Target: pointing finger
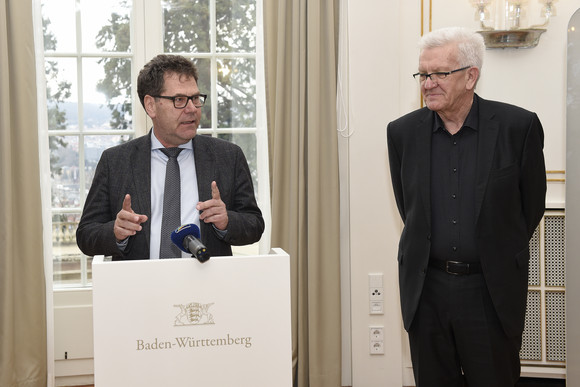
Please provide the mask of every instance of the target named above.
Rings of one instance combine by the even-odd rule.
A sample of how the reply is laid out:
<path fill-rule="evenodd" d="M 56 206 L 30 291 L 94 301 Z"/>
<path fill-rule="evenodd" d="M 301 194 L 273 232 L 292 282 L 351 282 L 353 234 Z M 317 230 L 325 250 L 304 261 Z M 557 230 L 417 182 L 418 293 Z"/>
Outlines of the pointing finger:
<path fill-rule="evenodd" d="M 132 212 L 131 203 L 131 198 L 130 194 L 126 194 L 124 199 L 122 209 L 128 211 L 128 212 Z"/>
<path fill-rule="evenodd" d="M 212 193 L 212 199 L 217 200 L 221 200 L 220 192 L 215 181 L 212 181 L 211 187 Z"/>

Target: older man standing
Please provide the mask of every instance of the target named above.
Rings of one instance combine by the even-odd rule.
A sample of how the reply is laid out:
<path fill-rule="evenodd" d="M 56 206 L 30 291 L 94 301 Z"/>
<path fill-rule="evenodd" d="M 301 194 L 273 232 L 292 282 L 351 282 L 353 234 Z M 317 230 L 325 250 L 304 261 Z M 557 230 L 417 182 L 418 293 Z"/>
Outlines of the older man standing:
<path fill-rule="evenodd" d="M 387 128 L 389 159 L 394 194 L 404 226 L 398 251 L 400 293 L 404 327 L 408 331 L 415 379 L 418 387 L 464 386 L 514 386 L 520 375 L 519 353 L 525 321 L 529 252 L 529 241 L 545 210 L 546 179 L 543 152 L 543 129 L 536 114 L 515 106 L 483 99 L 474 92 L 480 75 L 485 47 L 481 35 L 462 28 L 446 28 L 429 33 L 421 38 L 418 72 L 413 75 L 419 82 L 426 106 L 390 123 Z"/>

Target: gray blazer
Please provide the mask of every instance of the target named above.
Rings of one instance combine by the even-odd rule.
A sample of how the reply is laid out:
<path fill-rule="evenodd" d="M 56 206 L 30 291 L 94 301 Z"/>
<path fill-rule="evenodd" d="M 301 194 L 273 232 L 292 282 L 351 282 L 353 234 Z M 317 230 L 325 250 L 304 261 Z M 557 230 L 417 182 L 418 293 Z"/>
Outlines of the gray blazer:
<path fill-rule="evenodd" d="M 113 229 L 117 213 L 121 210 L 124 196 L 130 193 L 133 211 L 151 217 L 151 131 L 149 134 L 120 145 L 105 150 L 97 166 L 94 178 L 88 194 L 76 235 L 79 248 L 85 255 L 110 255 L 115 260 L 150 259 L 150 221 L 144 222 L 142 231 L 131 237 L 124 252 L 118 249 Z M 229 221 L 225 237 L 220 239 L 211 224 L 201 223 L 201 231 L 202 241 L 212 256 L 227 256 L 232 254 L 231 245 L 244 245 L 258 242 L 264 230 L 264 222 L 261 212 L 256 203 L 251 175 L 245 156 L 239 146 L 223 140 L 197 134 L 193 140 L 193 146 L 200 202 L 211 199 L 211 182 L 215 180 L 220 191 L 221 198 L 227 207 Z"/>
<path fill-rule="evenodd" d="M 536 114 L 515 106 L 493 101 L 487 101 L 475 95 L 475 101 L 479 103 L 479 121 L 476 181 L 476 246 L 489 293 L 505 332 L 511 336 L 521 335 L 524 328 L 526 304 L 529 252 L 529 241 L 545 211 L 546 178 L 543 151 L 543 129 Z M 390 168 L 393 188 L 399 212 L 404 224 L 398 250 L 400 298 L 405 329 L 410 328 L 419 302 L 428 265 L 430 250 L 431 220 L 430 177 L 431 138 L 435 112 L 423 107 L 390 123 L 387 128 L 387 134 Z"/>

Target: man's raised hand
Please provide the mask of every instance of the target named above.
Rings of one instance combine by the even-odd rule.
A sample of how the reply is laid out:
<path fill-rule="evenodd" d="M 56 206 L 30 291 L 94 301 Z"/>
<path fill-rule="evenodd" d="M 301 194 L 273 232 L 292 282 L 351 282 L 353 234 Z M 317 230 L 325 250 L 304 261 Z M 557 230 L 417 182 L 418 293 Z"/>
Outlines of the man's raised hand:
<path fill-rule="evenodd" d="M 137 232 L 142 230 L 141 224 L 148 220 L 147 215 L 136 214 L 131 207 L 131 196 L 126 193 L 123 203 L 122 209 L 118 213 L 114 225 L 114 233 L 118 242 L 122 241 L 128 237 L 136 234 Z"/>

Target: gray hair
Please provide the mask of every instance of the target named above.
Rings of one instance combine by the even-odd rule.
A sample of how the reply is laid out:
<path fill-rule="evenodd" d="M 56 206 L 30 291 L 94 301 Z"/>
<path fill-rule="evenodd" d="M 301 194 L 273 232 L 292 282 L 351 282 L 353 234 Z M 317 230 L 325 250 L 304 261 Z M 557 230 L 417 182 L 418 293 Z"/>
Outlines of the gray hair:
<path fill-rule="evenodd" d="M 449 27 L 432 31 L 422 36 L 419 42 L 419 47 L 420 51 L 427 49 L 440 47 L 449 44 L 457 44 L 458 50 L 458 57 L 456 58 L 460 67 L 471 66 L 481 69 L 483 64 L 483 58 L 485 50 L 485 46 L 483 38 L 480 34 L 466 28 L 458 27 Z"/>

